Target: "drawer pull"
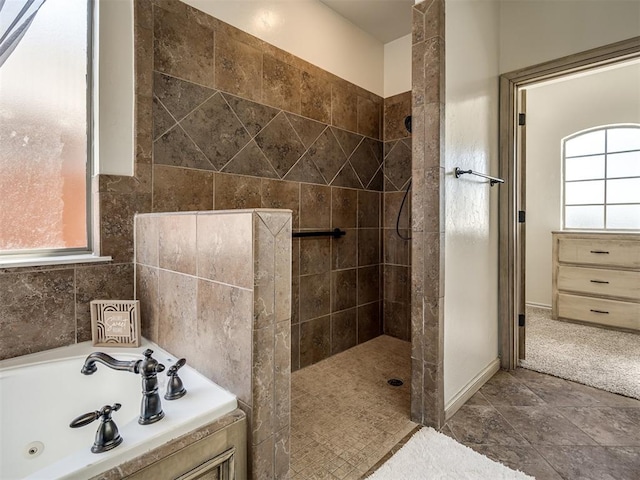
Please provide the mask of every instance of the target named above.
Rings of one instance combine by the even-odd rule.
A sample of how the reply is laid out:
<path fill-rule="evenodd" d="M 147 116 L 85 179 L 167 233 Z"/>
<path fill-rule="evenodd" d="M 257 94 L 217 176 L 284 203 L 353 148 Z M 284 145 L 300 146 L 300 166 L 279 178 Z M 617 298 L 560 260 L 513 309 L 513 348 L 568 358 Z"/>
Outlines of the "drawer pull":
<path fill-rule="evenodd" d="M 597 250 L 591 250 L 590 253 L 599 254 L 609 254 L 609 251 Z"/>
<path fill-rule="evenodd" d="M 602 284 L 609 284 L 609 281 L 594 280 L 590 280 L 591 283 Z"/>
<path fill-rule="evenodd" d="M 590 309 L 590 311 L 594 313 L 605 314 L 609 314 L 609 312 L 607 311 L 598 310 L 594 309 Z"/>

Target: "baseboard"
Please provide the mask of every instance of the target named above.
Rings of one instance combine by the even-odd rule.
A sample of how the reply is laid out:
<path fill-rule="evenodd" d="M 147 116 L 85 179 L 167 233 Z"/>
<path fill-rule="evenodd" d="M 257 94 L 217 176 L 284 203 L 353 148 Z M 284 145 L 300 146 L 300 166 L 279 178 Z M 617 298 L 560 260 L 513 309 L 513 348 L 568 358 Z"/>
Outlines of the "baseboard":
<path fill-rule="evenodd" d="M 536 303 L 531 302 L 527 302 L 526 305 L 526 307 L 533 307 L 537 308 L 550 309 L 552 308 L 551 305 Z"/>
<path fill-rule="evenodd" d="M 496 373 L 500 368 L 500 359 L 496 358 L 453 397 L 449 403 L 445 407 L 445 421 L 452 417 L 466 401 L 470 398 Z"/>

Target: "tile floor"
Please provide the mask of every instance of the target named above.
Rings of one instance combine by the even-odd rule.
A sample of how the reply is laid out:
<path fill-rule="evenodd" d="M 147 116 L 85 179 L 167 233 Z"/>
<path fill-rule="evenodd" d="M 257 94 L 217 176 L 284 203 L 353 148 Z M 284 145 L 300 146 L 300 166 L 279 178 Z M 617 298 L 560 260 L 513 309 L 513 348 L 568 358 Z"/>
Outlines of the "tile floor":
<path fill-rule="evenodd" d="M 518 369 L 511 372 L 500 371 L 481 388 L 445 425 L 443 432 L 479 452 L 512 468 L 519 469 L 539 480 L 636 480 L 640 479 L 640 401 L 526 369 Z"/>
<path fill-rule="evenodd" d="M 292 479 L 301 480 L 326 479 L 359 479 L 417 425 L 409 420 L 410 404 L 410 343 L 387 336 L 381 336 L 315 364 L 292 373 L 291 448 L 291 465 Z M 391 378 L 399 378 L 405 383 L 400 387 L 391 387 L 386 381 Z"/>
<path fill-rule="evenodd" d="M 512 372 L 500 371 L 451 418 L 442 430 L 447 435 L 483 454 L 512 468 L 521 470 L 539 480 L 640 480 L 640 401 L 525 369 L 518 369 Z M 418 427 L 409 420 L 410 343 L 390 337 L 381 336 L 312 366 L 295 372 L 292 377 L 292 419 L 291 458 L 292 478 L 298 480 L 329 479 L 360 479 L 371 473 L 403 444 Z M 402 387 L 390 387 L 385 380 L 397 376 L 406 382 Z"/>

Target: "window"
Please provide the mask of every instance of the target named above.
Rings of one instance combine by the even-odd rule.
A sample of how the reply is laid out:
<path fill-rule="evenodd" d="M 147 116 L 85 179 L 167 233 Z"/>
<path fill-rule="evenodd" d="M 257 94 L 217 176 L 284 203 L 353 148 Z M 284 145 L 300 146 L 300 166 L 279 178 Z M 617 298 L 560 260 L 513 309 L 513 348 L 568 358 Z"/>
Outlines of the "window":
<path fill-rule="evenodd" d="M 17 255 L 47 256 L 86 253 L 90 252 L 90 219 L 91 133 L 90 109 L 91 61 L 91 2 L 87 0 L 6 0 L 0 3 L 0 161 L 0 256 L 5 259 Z"/>
<path fill-rule="evenodd" d="M 612 125 L 577 133 L 563 140 L 563 187 L 563 229 L 597 229 L 630 230 L 640 229 L 640 125 Z"/>

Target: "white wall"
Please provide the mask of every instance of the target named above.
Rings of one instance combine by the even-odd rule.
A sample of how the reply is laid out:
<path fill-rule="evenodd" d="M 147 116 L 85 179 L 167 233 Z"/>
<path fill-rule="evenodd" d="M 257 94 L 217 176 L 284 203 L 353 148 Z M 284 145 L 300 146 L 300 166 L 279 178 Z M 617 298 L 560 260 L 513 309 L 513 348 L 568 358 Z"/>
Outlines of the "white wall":
<path fill-rule="evenodd" d="M 456 180 L 452 172 L 456 166 L 493 174 L 497 173 L 498 157 L 497 133 L 498 111 L 498 6 L 496 2 L 479 2 L 470 0 L 446 2 L 446 71 L 445 162 L 446 180 L 445 271 L 444 386 L 445 406 L 498 356 L 497 287 L 497 209 L 498 187 L 490 188 L 487 183 L 469 175 Z"/>
<path fill-rule="evenodd" d="M 410 34 L 405 36 L 384 45 L 384 99 L 388 97 L 411 90 L 411 75 L 412 69 L 411 64 L 412 60 L 411 47 L 412 35 Z"/>
<path fill-rule="evenodd" d="M 527 223 L 526 234 L 526 302 L 551 306 L 552 249 L 550 231 L 561 229 L 561 141 L 564 137 L 585 129 L 615 123 L 640 123 L 640 63 L 556 83 L 548 84 L 527 89 L 527 147 L 526 198 Z"/>
<path fill-rule="evenodd" d="M 100 0 L 95 11 L 98 25 L 96 33 L 99 64 L 94 67 L 94 80 L 98 86 L 94 101 L 95 130 L 98 134 L 94 138 L 94 153 L 96 157 L 95 173 L 127 175 L 133 175 L 134 155 L 134 76 L 133 53 L 133 5 L 131 1 Z"/>
<path fill-rule="evenodd" d="M 640 1 L 628 0 L 503 0 L 500 4 L 500 72 L 507 72 L 630 38 L 640 35 Z"/>
<path fill-rule="evenodd" d="M 186 3 L 196 8 L 297 56 L 338 76 L 381 96 L 384 92 L 383 82 L 384 52 L 383 44 L 351 23 L 317 0 L 296 1 L 278 0 L 249 0 L 241 1 L 219 0 L 182 0 Z"/>

